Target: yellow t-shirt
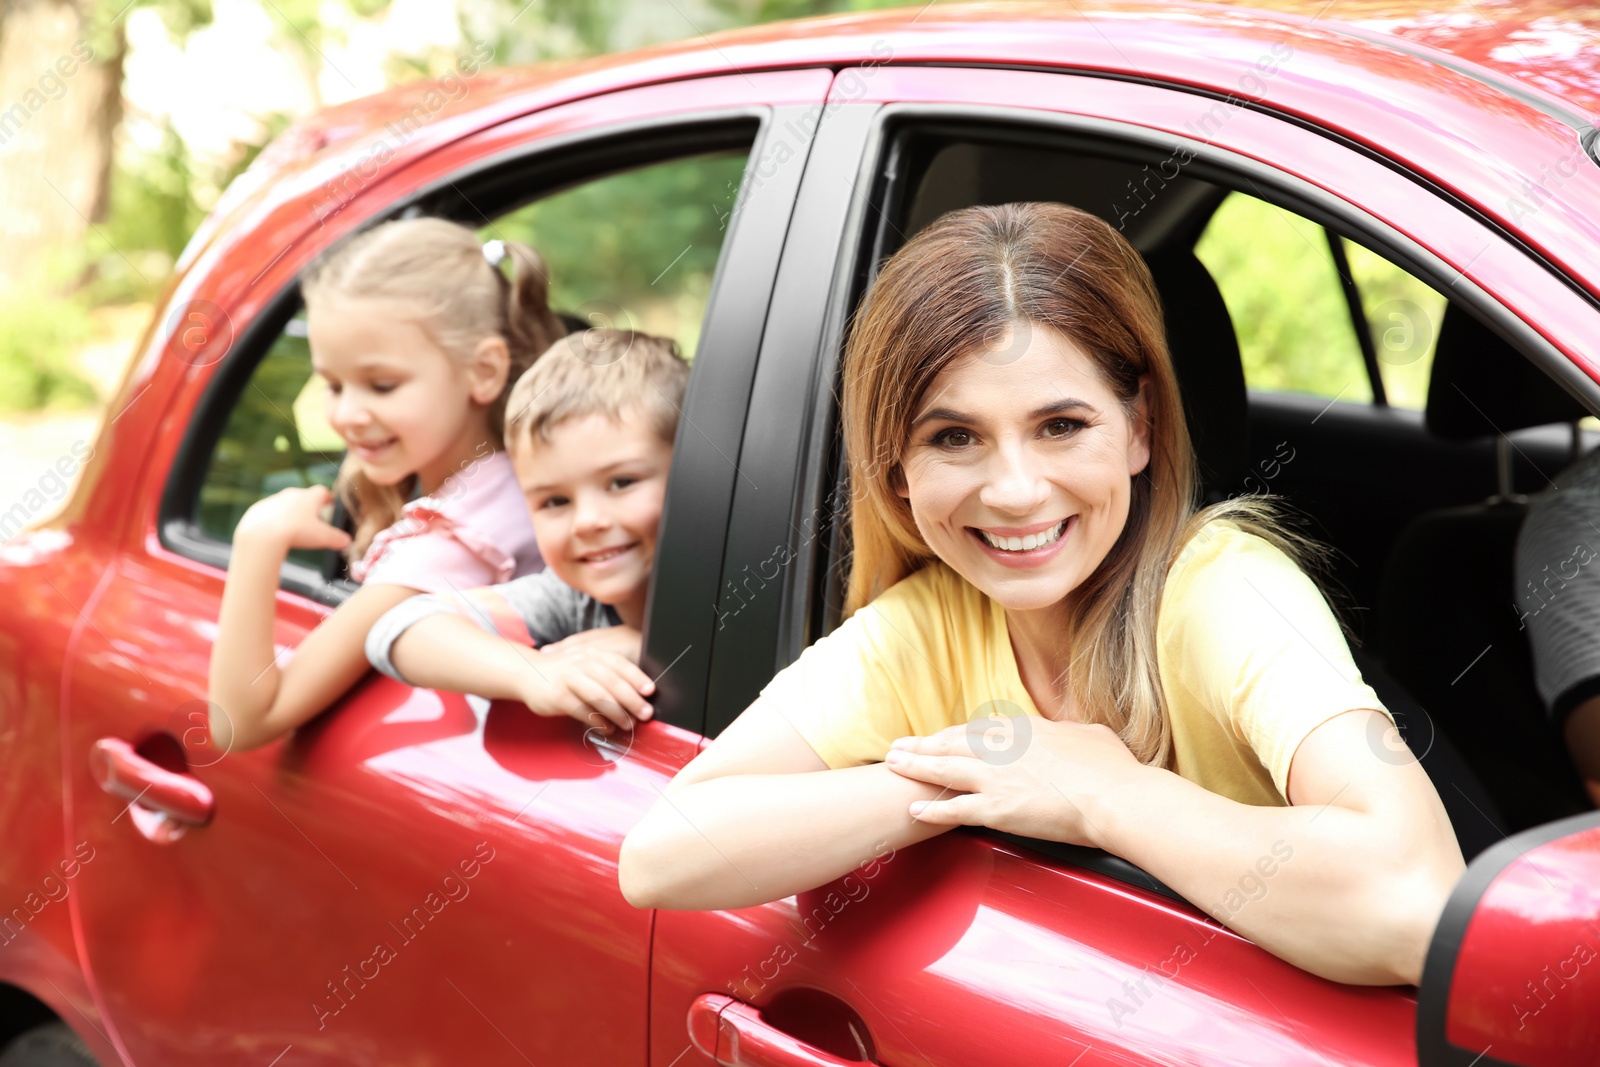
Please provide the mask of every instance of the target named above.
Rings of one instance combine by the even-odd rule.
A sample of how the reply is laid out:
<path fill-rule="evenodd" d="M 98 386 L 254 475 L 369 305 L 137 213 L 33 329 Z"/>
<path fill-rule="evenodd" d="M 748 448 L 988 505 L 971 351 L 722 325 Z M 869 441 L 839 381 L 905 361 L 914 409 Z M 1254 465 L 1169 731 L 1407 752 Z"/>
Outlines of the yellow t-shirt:
<path fill-rule="evenodd" d="M 1201 528 L 1170 569 L 1157 619 L 1158 667 L 1170 718 L 1177 773 L 1215 793 L 1252 805 L 1285 805 L 1290 762 L 1301 741 L 1323 722 L 1348 710 L 1370 708 L 1389 714 L 1352 662 L 1337 620 L 1314 583 L 1280 549 L 1224 519 Z M 759 699 L 781 712 L 830 768 L 880 762 L 896 737 L 927 734 L 990 715 L 1041 715 L 1021 680 L 1003 609 L 940 561 L 903 579 L 806 650 L 763 689 Z"/>

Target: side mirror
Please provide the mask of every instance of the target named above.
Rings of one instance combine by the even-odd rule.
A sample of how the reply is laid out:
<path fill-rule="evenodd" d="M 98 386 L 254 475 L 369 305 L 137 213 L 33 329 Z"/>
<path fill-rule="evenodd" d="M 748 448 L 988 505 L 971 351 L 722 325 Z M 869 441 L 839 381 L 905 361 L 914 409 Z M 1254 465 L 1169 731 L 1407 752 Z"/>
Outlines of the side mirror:
<path fill-rule="evenodd" d="M 1484 851 L 1469 867 L 1448 901 L 1427 953 L 1417 1004 L 1417 1042 L 1419 1067 L 1589 1067 L 1600 1062 L 1600 843 L 1599 810 L 1564 819 L 1517 834 Z"/>

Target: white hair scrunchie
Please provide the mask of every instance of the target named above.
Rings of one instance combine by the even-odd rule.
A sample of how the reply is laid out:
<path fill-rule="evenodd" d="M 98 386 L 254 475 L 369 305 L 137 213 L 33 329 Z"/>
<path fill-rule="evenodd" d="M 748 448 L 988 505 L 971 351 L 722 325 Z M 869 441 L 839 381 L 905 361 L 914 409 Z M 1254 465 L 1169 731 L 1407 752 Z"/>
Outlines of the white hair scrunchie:
<path fill-rule="evenodd" d="M 487 262 L 492 266 L 498 268 L 506 256 L 506 250 L 504 242 L 498 238 L 484 243 L 482 247 L 483 254 Z"/>

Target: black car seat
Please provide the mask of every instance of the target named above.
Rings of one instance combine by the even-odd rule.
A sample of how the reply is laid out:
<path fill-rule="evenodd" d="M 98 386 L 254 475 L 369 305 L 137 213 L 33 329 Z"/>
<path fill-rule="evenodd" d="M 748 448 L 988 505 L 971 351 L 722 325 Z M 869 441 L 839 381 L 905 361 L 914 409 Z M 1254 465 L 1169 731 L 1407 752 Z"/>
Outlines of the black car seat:
<path fill-rule="evenodd" d="M 1549 723 L 1536 689 L 1529 646 L 1514 609 L 1514 548 L 1527 500 L 1512 493 L 1509 432 L 1533 426 L 1575 421 L 1588 413 L 1580 403 L 1472 315 L 1451 304 L 1441 324 L 1425 411 L 1426 428 L 1435 436 L 1459 442 L 1495 438 L 1500 491 L 1485 502 L 1422 513 L 1403 530 L 1393 546 L 1380 581 L 1376 620 L 1378 645 L 1389 672 L 1417 698 L 1443 734 L 1452 740 L 1488 789 L 1513 832 L 1589 808 L 1582 786 L 1561 742 Z"/>
<path fill-rule="evenodd" d="M 1176 247 L 1145 255 L 1162 302 L 1169 348 L 1173 359 L 1188 427 L 1198 459 L 1202 487 L 1208 503 L 1225 498 L 1229 492 L 1239 492 L 1248 466 L 1248 401 L 1239 345 L 1231 317 L 1218 287 L 1201 261 L 1188 248 Z"/>
<path fill-rule="evenodd" d="M 1243 478 L 1249 466 L 1248 399 L 1237 335 L 1219 288 L 1201 261 L 1188 248 L 1171 248 L 1144 255 L 1162 300 L 1166 328 L 1190 433 L 1200 462 L 1205 498 L 1208 503 L 1243 490 Z M 1504 828 L 1496 806 L 1449 738 L 1436 736 L 1426 714 L 1373 656 L 1353 647 L 1356 665 L 1395 719 L 1406 740 L 1433 781 L 1455 829 L 1464 854 L 1471 857 L 1504 837 Z"/>

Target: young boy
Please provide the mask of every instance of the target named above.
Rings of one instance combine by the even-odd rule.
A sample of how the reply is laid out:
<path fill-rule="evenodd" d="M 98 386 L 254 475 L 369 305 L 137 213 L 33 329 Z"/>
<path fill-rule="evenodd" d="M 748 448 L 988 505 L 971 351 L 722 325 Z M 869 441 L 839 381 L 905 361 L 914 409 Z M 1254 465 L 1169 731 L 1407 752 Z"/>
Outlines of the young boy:
<path fill-rule="evenodd" d="M 506 447 L 528 504 L 545 571 L 484 589 L 413 597 L 380 617 L 367 636 L 366 653 L 374 668 L 410 685 L 523 701 L 536 714 L 570 716 L 612 732 L 649 717 L 654 684 L 637 665 L 646 600 L 677 424 L 689 370 L 673 341 L 625 330 L 589 329 L 555 342 L 516 383 L 506 405 Z M 498 627 L 523 625 L 537 647 L 532 651 L 499 635 Z"/>

